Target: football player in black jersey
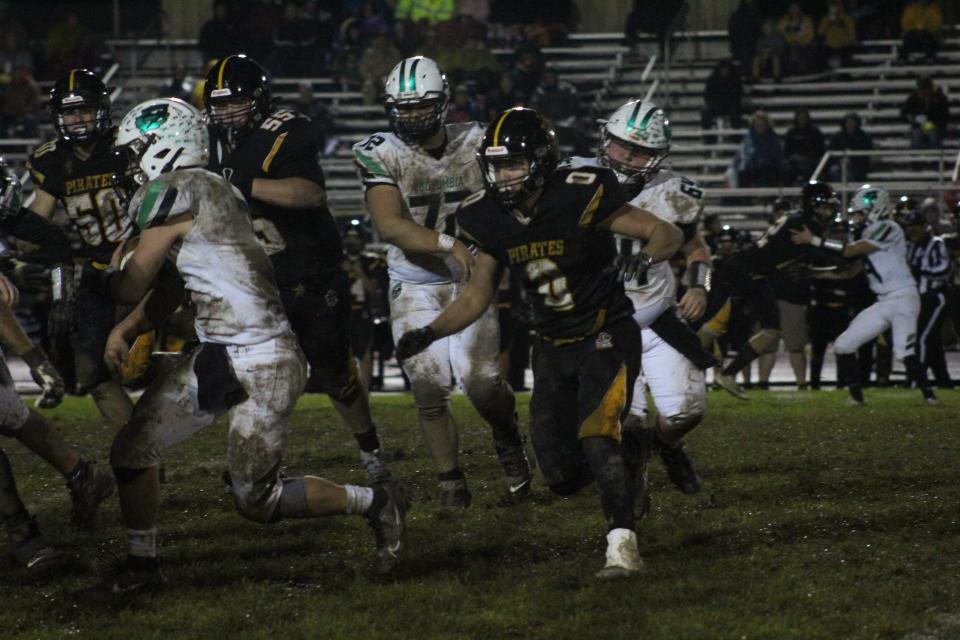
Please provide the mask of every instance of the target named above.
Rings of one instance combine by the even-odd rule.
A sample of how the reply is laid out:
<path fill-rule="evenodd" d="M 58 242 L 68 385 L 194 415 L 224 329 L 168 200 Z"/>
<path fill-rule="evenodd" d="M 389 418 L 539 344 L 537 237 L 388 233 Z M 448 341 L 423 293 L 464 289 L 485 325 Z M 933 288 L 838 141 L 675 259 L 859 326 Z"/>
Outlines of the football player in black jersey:
<path fill-rule="evenodd" d="M 678 228 L 646 211 L 632 207 L 612 170 L 596 167 L 558 169 L 559 154 L 554 129 L 537 111 L 516 107 L 499 115 L 488 127 L 478 155 L 486 188 L 464 199 L 456 217 L 465 239 L 479 249 L 469 282 L 460 295 L 428 326 L 405 333 L 396 350 L 401 360 L 418 352 L 437 339 L 456 333 L 477 319 L 495 298 L 501 268 L 508 267 L 530 296 L 538 341 L 534 351 L 534 387 L 530 408 L 532 441 L 545 481 L 556 494 L 569 495 L 597 478 L 608 527 L 606 564 L 598 577 L 628 576 L 642 569 L 635 532 L 634 485 L 637 470 L 633 436 L 621 430 L 640 362 L 640 329 L 632 319 L 633 305 L 625 294 L 622 281 L 671 256 L 681 247 L 683 236 Z M 644 250 L 618 263 L 613 233 L 645 239 Z"/>
<path fill-rule="evenodd" d="M 310 379 L 306 390 L 326 392 L 356 438 L 361 452 L 361 460 L 373 483 L 389 480 L 390 472 L 379 456 L 380 441 L 370 412 L 367 389 L 360 378 L 350 347 L 349 321 L 351 302 L 348 275 L 342 266 L 343 251 L 338 228 L 326 204 L 323 172 L 317 162 L 318 151 L 308 118 L 288 109 L 274 109 L 264 68 L 244 54 L 225 57 L 210 69 L 204 87 L 205 106 L 212 125 L 210 170 L 222 174 L 238 187 L 250 204 L 258 237 L 272 261 L 285 310 L 310 365 Z"/>
<path fill-rule="evenodd" d="M 779 309 L 766 277 L 775 271 L 799 264 L 823 264 L 823 256 L 808 246 L 793 244 L 792 233 L 806 227 L 814 233 L 822 234 L 825 225 L 829 225 L 837 213 L 839 201 L 833 189 L 826 183 L 811 182 L 802 188 L 801 210 L 780 216 L 754 245 L 737 253 L 725 261 L 723 271 L 716 274 L 713 282 L 714 294 L 710 297 L 722 307 L 726 298 L 747 304 L 757 315 L 761 330 L 740 347 L 736 355 L 716 377 L 716 382 L 734 396 L 744 400 L 748 399 L 735 381 L 735 375 L 781 339 Z M 709 342 L 717 337 L 701 329 L 701 337 L 709 348 Z"/>
<path fill-rule="evenodd" d="M 117 245 L 130 235 L 130 220 L 122 211 L 127 194 L 124 185 L 114 184 L 115 164 L 112 145 L 115 133 L 110 114 L 110 94 L 104 83 L 91 72 L 83 69 L 75 69 L 56 81 L 50 93 L 49 106 L 58 138 L 35 149 L 26 163 L 36 186 L 36 196 L 29 209 L 49 220 L 59 202 L 63 206 L 71 223 L 78 231 L 83 244 L 81 256 L 100 268 L 106 268 Z M 73 301 L 65 301 L 71 312 L 57 316 L 67 318 L 67 326 L 54 328 L 68 335 L 73 354 L 78 393 L 90 393 L 101 413 L 115 426 L 122 426 L 132 413 L 132 403 L 117 379 L 112 376 L 103 359 L 106 340 L 116 321 L 116 308 L 113 302 L 86 288 L 79 288 Z"/>

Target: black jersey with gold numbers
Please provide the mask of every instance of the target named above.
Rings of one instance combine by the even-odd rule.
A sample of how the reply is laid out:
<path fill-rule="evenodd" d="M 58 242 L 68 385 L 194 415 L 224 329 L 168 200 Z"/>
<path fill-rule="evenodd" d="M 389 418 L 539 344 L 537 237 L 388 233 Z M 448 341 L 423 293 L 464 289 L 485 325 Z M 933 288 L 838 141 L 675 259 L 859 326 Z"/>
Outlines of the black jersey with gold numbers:
<path fill-rule="evenodd" d="M 87 155 L 76 145 L 55 140 L 36 148 L 27 161 L 27 166 L 37 187 L 50 194 L 62 204 L 71 222 L 77 229 L 83 244 L 84 255 L 100 262 L 108 263 L 115 246 L 130 234 L 132 222 L 124 213 L 124 203 L 120 201 L 128 196 L 120 185 L 115 187 L 113 180 L 115 170 L 112 149 L 116 129 L 112 128 L 101 135 Z"/>
<path fill-rule="evenodd" d="M 595 334 L 608 325 L 632 315 L 634 306 L 626 296 L 614 265 L 617 253 L 613 234 L 597 226 L 628 201 L 613 172 L 602 168 L 558 169 L 546 183 L 529 222 L 500 206 L 496 200 L 483 191 L 466 198 L 456 216 L 460 227 L 479 248 L 496 259 L 500 265 L 508 267 L 525 289 L 532 303 L 535 330 L 541 337 L 558 340 L 571 340 Z"/>
<path fill-rule="evenodd" d="M 324 186 L 324 176 L 317 159 L 318 151 L 308 118 L 293 111 L 281 109 L 273 112 L 254 130 L 242 138 L 232 150 L 226 142 L 218 140 L 214 128 L 209 169 L 227 176 L 239 188 L 256 178 L 279 179 L 300 177 Z M 327 206 L 304 209 L 278 207 L 253 198 L 250 203 L 257 235 L 273 263 L 277 280 L 281 287 L 299 285 L 303 280 L 332 271 L 341 265 L 343 254 L 339 231 Z"/>

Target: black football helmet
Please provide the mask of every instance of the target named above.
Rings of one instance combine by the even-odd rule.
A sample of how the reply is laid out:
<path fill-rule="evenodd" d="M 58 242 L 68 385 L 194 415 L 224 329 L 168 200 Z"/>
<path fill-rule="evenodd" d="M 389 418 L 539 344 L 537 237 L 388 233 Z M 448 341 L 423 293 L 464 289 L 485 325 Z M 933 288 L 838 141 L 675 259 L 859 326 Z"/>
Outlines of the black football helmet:
<path fill-rule="evenodd" d="M 804 217 L 818 222 L 825 225 L 835 218 L 840 207 L 840 202 L 836 193 L 829 184 L 822 182 L 809 182 L 803 186 L 801 194 L 801 206 Z"/>
<path fill-rule="evenodd" d="M 211 123 L 225 133 L 230 140 L 235 140 L 256 127 L 269 115 L 271 108 L 271 97 L 265 70 L 256 62 L 243 53 L 224 57 L 209 70 L 204 85 L 204 100 L 205 108 Z"/>
<path fill-rule="evenodd" d="M 50 92 L 49 106 L 59 140 L 66 142 L 77 142 L 83 144 L 94 142 L 111 127 L 111 114 L 110 91 L 102 81 L 91 71 L 84 69 L 73 69 L 66 75 L 57 80 Z M 63 117 L 82 110 L 92 110 L 93 114 L 90 119 L 66 124 Z"/>
<path fill-rule="evenodd" d="M 557 137 L 552 125 L 537 111 L 521 107 L 516 107 L 503 112 L 491 122 L 487 129 L 477 155 L 487 192 L 504 206 L 513 208 L 533 194 L 543 186 L 556 169 L 560 159 Z M 523 160 L 526 164 L 517 176 L 503 179 L 497 177 L 497 172 L 508 166 L 521 166 Z"/>

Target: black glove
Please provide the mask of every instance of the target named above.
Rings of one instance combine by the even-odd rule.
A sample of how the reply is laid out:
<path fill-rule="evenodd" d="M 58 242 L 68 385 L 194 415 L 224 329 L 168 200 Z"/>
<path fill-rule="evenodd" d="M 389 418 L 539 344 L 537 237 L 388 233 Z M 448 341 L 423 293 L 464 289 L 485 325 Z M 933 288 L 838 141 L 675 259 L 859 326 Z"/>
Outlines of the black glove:
<path fill-rule="evenodd" d="M 51 283 L 52 302 L 48 319 L 48 334 L 52 336 L 65 336 L 72 332 L 75 314 L 76 292 L 74 269 L 73 265 L 62 263 L 54 266 L 50 271 Z"/>
<path fill-rule="evenodd" d="M 642 252 L 627 256 L 619 255 L 615 262 L 621 281 L 638 280 L 642 281 L 645 274 L 652 263 L 650 256 Z"/>
<path fill-rule="evenodd" d="M 61 403 L 65 392 L 65 383 L 56 368 L 49 361 L 46 355 L 40 347 L 35 347 L 22 356 L 25 363 L 29 366 L 33 379 L 41 388 L 41 394 L 34 404 L 39 408 L 47 409 L 55 407 Z"/>
<path fill-rule="evenodd" d="M 436 337 L 435 331 L 429 326 L 420 328 L 404 333 L 397 344 L 395 351 L 396 357 L 400 362 L 423 351 L 435 341 Z"/>
<path fill-rule="evenodd" d="M 16 258 L 10 258 L 4 265 L 4 270 L 11 278 L 16 286 L 21 290 L 44 290 L 49 282 L 49 275 L 46 267 L 37 263 L 23 261 Z"/>

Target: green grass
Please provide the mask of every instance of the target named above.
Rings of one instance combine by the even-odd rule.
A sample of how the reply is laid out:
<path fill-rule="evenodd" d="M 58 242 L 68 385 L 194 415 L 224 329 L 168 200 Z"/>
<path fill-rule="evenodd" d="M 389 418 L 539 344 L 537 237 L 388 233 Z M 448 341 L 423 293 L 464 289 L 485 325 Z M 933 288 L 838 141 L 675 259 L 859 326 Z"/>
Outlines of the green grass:
<path fill-rule="evenodd" d="M 463 514 L 443 513 L 435 504 L 435 478 L 421 443 L 409 397 L 376 397 L 373 406 L 395 473 L 411 485 L 418 498 L 409 517 L 409 548 L 398 578 L 378 581 L 370 573 L 371 534 L 360 517 L 281 522 L 266 528 L 238 517 L 219 477 L 224 467 L 225 426 L 222 422 L 169 452 L 161 518 L 161 548 L 170 585 L 164 592 L 127 601 L 85 597 L 80 591 L 107 575 L 124 551 L 124 533 L 115 499 L 105 505 L 100 532 L 82 536 L 67 528 L 68 498 L 60 478 L 13 441 L 2 442 L 16 470 L 22 495 L 52 541 L 77 555 L 65 575 L 27 584 L 23 573 L 11 567 L 0 574 L 0 638 L 373 638 L 671 638 L 843 638 L 958 637 L 960 605 L 960 395 L 943 392 L 944 406 L 925 407 L 914 391 L 868 390 L 868 407 L 847 408 L 838 393 L 756 393 L 748 404 L 714 393 L 706 423 L 689 438 L 704 484 L 701 494 L 685 497 L 668 484 L 658 459 L 653 462 L 654 509 L 640 530 L 640 546 L 649 571 L 635 580 L 603 583 L 592 577 L 604 557 L 604 530 L 598 496 L 592 488 L 570 499 L 558 499 L 538 484 L 527 502 L 512 507 L 501 504 L 501 481 L 486 429 L 461 397 L 455 401 L 465 465 L 475 504 Z M 363 482 L 353 443 L 325 399 L 302 399 L 291 428 L 287 462 L 289 473 L 312 472 L 343 482 Z M 77 448 L 105 460 L 111 435 L 87 400 L 72 400 L 51 414 Z"/>

